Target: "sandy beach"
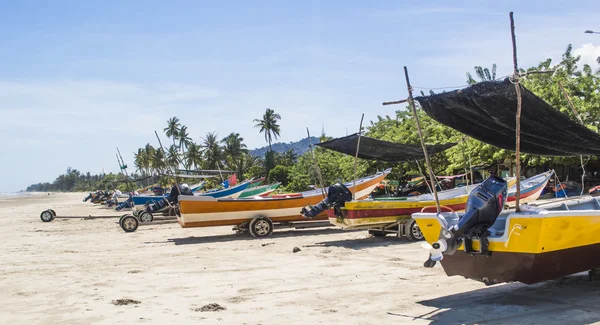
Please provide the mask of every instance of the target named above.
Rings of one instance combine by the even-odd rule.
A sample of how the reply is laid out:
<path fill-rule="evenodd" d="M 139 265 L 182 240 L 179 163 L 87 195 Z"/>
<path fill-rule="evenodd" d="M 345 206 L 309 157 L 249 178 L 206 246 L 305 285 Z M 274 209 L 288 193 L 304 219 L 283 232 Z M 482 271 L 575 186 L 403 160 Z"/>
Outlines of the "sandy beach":
<path fill-rule="evenodd" d="M 60 215 L 118 215 L 114 211 L 82 202 L 83 193 L 0 198 L 0 228 L 2 240 L 0 263 L 0 324 L 184 324 L 191 323 L 214 324 L 545 324 L 581 324 L 600 323 L 600 279 L 589 283 L 587 273 L 531 286 L 515 283 L 487 287 L 481 283 L 457 277 L 447 277 L 439 265 L 432 269 L 422 268 L 427 253 L 419 244 L 393 238 L 368 238 L 366 231 L 347 232 L 332 228 L 277 230 L 270 239 L 259 240 L 233 233 L 230 227 L 181 229 L 177 223 L 143 226 L 134 233 L 124 233 L 117 224 L 117 219 L 58 219 L 45 224 L 38 218 L 41 211 L 50 207 Z M 214 303 L 226 310 L 202 311 L 202 307 Z M 118 299 L 131 299 L 140 303 L 118 304 Z M 299 247 L 301 251 L 293 254 L 293 247 Z"/>

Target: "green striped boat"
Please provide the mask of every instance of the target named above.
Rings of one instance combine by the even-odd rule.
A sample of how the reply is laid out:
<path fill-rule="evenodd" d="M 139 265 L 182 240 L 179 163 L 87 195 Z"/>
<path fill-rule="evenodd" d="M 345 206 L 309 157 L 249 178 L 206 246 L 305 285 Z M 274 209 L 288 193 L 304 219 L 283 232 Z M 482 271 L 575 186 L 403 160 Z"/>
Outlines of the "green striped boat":
<path fill-rule="evenodd" d="M 244 190 L 240 195 L 239 198 L 249 198 L 254 196 L 267 195 L 274 191 L 280 184 L 281 183 L 273 183 L 275 184 L 270 184 L 256 187 Z"/>

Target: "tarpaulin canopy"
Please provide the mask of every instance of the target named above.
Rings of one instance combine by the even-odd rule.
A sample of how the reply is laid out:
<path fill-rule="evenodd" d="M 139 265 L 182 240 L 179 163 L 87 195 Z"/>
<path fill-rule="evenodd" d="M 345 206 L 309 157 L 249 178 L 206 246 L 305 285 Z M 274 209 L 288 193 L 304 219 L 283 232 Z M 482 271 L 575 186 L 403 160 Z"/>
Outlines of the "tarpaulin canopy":
<path fill-rule="evenodd" d="M 364 136 L 361 136 L 358 157 L 365 159 L 377 160 L 389 162 L 400 162 L 420 159 L 424 158 L 422 147 L 418 145 L 393 143 Z M 358 133 L 316 144 L 317 145 L 335 151 L 354 156 L 356 152 L 358 137 Z M 441 152 L 457 144 L 455 143 L 446 143 L 448 144 L 429 145 L 427 148 L 429 154 Z"/>
<path fill-rule="evenodd" d="M 504 81 L 489 81 L 476 84 L 464 89 L 425 97 L 416 98 L 426 113 L 437 121 L 481 141 L 504 149 L 515 150 L 516 137 L 515 133 L 517 100 L 515 86 L 506 78 Z M 572 120 L 566 115 L 557 110 L 525 88 L 521 86 L 522 103 L 521 124 L 521 151 L 528 154 L 559 156 L 571 156 L 583 154 L 600 155 L 600 135 Z"/>

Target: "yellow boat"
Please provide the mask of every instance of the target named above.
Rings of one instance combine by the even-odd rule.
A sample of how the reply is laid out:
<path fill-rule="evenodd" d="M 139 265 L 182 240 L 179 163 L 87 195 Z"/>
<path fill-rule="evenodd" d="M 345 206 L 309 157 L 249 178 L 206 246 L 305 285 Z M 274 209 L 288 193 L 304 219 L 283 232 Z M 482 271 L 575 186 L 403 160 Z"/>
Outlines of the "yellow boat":
<path fill-rule="evenodd" d="M 359 229 L 368 228 L 373 235 L 384 235 L 388 233 L 394 233 L 401 237 L 405 237 L 412 241 L 422 240 L 423 236 L 416 222 L 411 218 L 411 214 L 428 210 L 435 211 L 435 201 L 432 194 L 425 194 L 406 198 L 393 198 L 358 200 L 347 202 L 338 210 L 342 215 L 336 215 L 335 210 L 331 209 L 327 211 L 330 223 L 344 229 Z M 469 194 L 478 184 L 437 192 L 443 211 L 464 211 Z M 528 200 L 536 200 L 541 193 L 541 189 L 534 195 L 529 196 Z M 511 177 L 508 181 L 508 187 L 513 186 L 516 182 L 516 177 Z M 547 178 L 543 177 L 539 183 L 546 184 Z M 532 177 L 538 179 L 540 175 Z"/>
<path fill-rule="evenodd" d="M 441 252 L 441 264 L 448 276 L 458 275 L 490 284 L 515 281 L 531 284 L 557 278 L 584 271 L 600 268 L 600 261 L 595 258 L 600 255 L 600 202 L 597 198 L 585 197 L 546 204 L 535 207 L 522 206 L 522 213 L 509 210 L 501 213 L 489 230 L 492 234 L 487 237 L 489 244 L 489 255 L 465 252 L 465 243 L 460 244 L 456 252 L 450 255 Z M 440 242 L 448 237 L 449 232 L 457 223 L 463 214 L 459 213 L 416 213 L 412 215 L 433 251 L 443 249 L 445 244 Z M 473 250 L 480 251 L 482 247 L 480 240 L 473 240 L 472 245 Z"/>

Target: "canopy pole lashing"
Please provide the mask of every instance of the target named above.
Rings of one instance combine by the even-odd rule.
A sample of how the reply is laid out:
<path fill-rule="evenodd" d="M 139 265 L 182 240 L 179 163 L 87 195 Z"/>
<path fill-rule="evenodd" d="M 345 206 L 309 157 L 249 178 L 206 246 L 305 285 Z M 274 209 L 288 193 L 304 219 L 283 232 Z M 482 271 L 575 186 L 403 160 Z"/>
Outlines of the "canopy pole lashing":
<path fill-rule="evenodd" d="M 309 146 L 312 156 L 315 167 L 315 170 L 320 183 L 321 190 L 323 198 L 326 198 L 325 188 L 324 184 L 320 170 L 314 151 L 310 135 L 309 129 L 307 126 L 307 131 Z"/>
<path fill-rule="evenodd" d="M 358 134 L 356 151 L 355 156 L 354 162 L 353 181 L 353 187 L 352 196 L 354 201 L 356 198 L 355 194 L 356 194 L 357 165 L 357 161 L 359 152 L 361 136 L 362 132 L 362 127 L 364 116 L 364 112 L 361 117 Z"/>
<path fill-rule="evenodd" d="M 567 101 L 570 108 L 574 115 L 575 115 L 582 126 L 586 126 L 585 125 L 582 119 L 575 109 L 575 108 L 570 98 L 570 97 L 565 90 L 561 82 L 559 81 L 557 82 L 561 90 Z M 585 187 L 585 173 L 586 173 L 583 160 L 583 155 L 580 155 L 580 161 L 582 169 L 582 178 L 581 176 L 582 186 L 580 195 L 583 195 Z"/>
<path fill-rule="evenodd" d="M 438 198 L 437 191 L 435 184 L 435 177 L 432 169 L 430 160 L 425 143 L 416 109 L 412 93 L 412 87 L 411 87 L 408 73 L 406 65 L 404 66 L 404 70 L 406 81 L 407 86 L 409 103 L 411 107 L 417 128 L 422 147 L 426 162 L 430 180 L 436 205 L 437 213 L 441 213 L 440 203 Z"/>
<path fill-rule="evenodd" d="M 513 12 L 510 12 L 509 15 L 510 21 L 513 56 L 514 71 L 513 78 L 513 82 L 515 86 L 515 90 L 517 98 L 516 125 L 516 148 L 515 152 L 516 160 L 516 167 L 517 171 L 515 201 L 516 208 L 516 212 L 520 212 L 520 182 L 521 170 L 520 147 L 520 130 L 521 110 L 522 102 L 521 91 L 519 81 L 519 73 L 517 59 L 517 52 L 515 32 L 515 27 L 514 23 Z"/>

